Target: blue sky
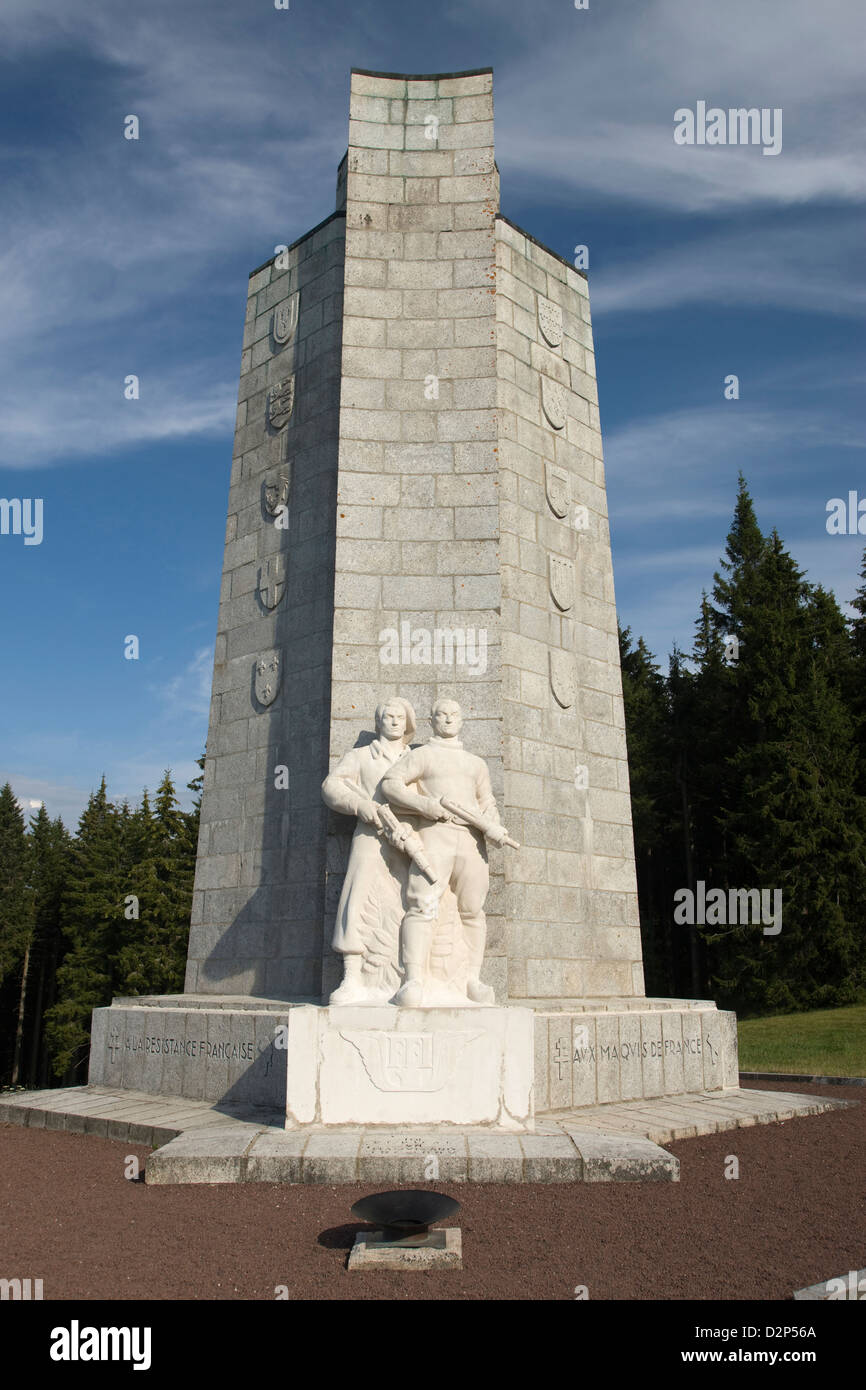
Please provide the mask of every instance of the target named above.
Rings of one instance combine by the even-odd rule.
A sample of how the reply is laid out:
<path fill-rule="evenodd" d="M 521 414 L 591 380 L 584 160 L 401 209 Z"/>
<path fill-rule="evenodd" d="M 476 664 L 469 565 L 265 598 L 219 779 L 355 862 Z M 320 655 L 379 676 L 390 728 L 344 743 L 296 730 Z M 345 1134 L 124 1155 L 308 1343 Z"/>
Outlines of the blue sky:
<path fill-rule="evenodd" d="M 666 662 L 673 641 L 689 648 L 701 587 L 710 587 L 730 521 L 738 468 L 745 471 L 765 530 L 776 525 L 800 565 L 846 602 L 854 594 L 865 538 L 826 534 L 826 500 L 866 487 L 863 459 L 865 126 L 862 95 L 866 14 L 861 0 L 597 0 L 580 12 L 567 0 L 479 0 L 431 5 L 295 0 L 282 12 L 270 0 L 3 0 L 0 21 L 2 219 L 0 223 L 0 497 L 43 498 L 45 538 L 37 547 L 0 535 L 0 780 L 72 825 L 103 771 L 112 797 L 134 800 L 170 766 L 182 788 L 204 746 L 247 272 L 333 211 L 336 167 L 347 145 L 349 68 L 422 73 L 492 66 L 503 213 L 564 256 L 587 244 L 619 615 Z M 680 146 L 673 141 L 674 111 L 697 104 L 782 108 L 783 152 L 765 157 L 758 146 Z M 142 382 L 139 401 L 124 400 L 123 379 L 134 372 Z M 140 637 L 140 661 L 123 660 L 123 638 Z M 140 140 L 123 139 L 125 115 L 140 117 Z M 739 375 L 740 400 L 723 399 L 726 374 Z"/>

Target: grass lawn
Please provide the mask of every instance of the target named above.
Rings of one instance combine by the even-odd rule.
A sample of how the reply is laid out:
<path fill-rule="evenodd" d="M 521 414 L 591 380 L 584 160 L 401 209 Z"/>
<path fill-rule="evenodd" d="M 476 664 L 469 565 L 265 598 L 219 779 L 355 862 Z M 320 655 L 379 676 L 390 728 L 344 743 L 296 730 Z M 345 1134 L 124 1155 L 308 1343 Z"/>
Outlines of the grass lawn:
<path fill-rule="evenodd" d="M 739 1063 L 741 1071 L 771 1071 L 819 1075 L 866 1076 L 866 1002 L 851 1006 L 738 1021 Z"/>

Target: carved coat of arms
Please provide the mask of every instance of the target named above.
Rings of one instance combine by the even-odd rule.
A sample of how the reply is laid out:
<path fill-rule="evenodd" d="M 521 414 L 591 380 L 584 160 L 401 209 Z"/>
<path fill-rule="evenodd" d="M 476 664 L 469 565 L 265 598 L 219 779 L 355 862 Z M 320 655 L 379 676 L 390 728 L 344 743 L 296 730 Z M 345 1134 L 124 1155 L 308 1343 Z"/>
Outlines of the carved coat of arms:
<path fill-rule="evenodd" d="M 268 419 L 272 428 L 278 430 L 286 424 L 291 416 L 293 409 L 295 397 L 295 376 L 293 375 L 272 384 L 270 390 L 268 408 Z"/>
<path fill-rule="evenodd" d="M 549 669 L 551 690 L 558 704 L 565 709 L 570 708 L 574 704 L 576 693 L 574 659 L 571 653 L 557 649 L 551 649 L 549 653 Z"/>
<path fill-rule="evenodd" d="M 537 298 L 539 326 L 544 339 L 552 347 L 557 347 L 561 344 L 563 327 L 562 308 L 539 294 Z"/>
<path fill-rule="evenodd" d="M 567 396 L 565 387 L 561 384 L 548 376 L 541 374 L 541 401 L 544 414 L 550 425 L 557 430 L 565 426 L 567 418 Z"/>
<path fill-rule="evenodd" d="M 545 466 L 545 483 L 547 500 L 553 513 L 560 518 L 564 518 L 568 514 L 570 498 L 570 485 L 568 471 L 548 462 Z"/>
<path fill-rule="evenodd" d="M 299 292 L 295 292 L 290 298 L 277 305 L 274 310 L 272 322 L 272 332 L 275 343 L 281 346 L 288 344 L 294 336 L 297 327 L 299 306 Z"/>
<path fill-rule="evenodd" d="M 263 481 L 263 503 L 266 513 L 270 516 L 275 516 L 280 508 L 287 505 L 291 486 L 291 471 L 282 471 L 282 472 L 267 474 Z"/>
<path fill-rule="evenodd" d="M 269 557 L 262 565 L 260 571 L 259 592 L 265 607 L 271 610 L 277 607 L 281 600 L 285 591 L 286 583 L 286 574 L 285 557 L 281 554 L 276 554 Z"/>
<path fill-rule="evenodd" d="M 570 559 L 552 554 L 549 557 L 549 582 L 551 594 L 558 608 L 565 612 L 573 607 L 575 592 L 575 573 L 574 564 Z"/>
<path fill-rule="evenodd" d="M 256 661 L 254 686 L 256 698 L 259 704 L 265 707 L 270 706 L 278 695 L 281 683 L 282 669 L 281 653 L 275 649 L 261 655 Z"/>

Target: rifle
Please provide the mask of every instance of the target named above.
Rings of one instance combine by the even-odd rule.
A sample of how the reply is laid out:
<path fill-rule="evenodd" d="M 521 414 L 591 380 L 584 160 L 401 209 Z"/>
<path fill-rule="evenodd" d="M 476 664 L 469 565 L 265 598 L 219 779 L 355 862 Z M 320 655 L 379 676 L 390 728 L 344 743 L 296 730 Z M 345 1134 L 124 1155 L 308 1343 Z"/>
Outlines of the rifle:
<path fill-rule="evenodd" d="M 481 831 L 485 836 L 489 836 L 492 830 L 503 828 L 491 819 L 485 819 L 477 812 L 473 812 L 452 800 L 441 796 L 440 803 L 444 809 L 464 823 Z M 501 840 L 502 844 L 516 849 L 520 849 L 520 844 L 506 834 Z"/>
<path fill-rule="evenodd" d="M 426 855 L 419 835 L 406 822 L 400 822 L 389 806 L 377 803 L 378 814 L 384 828 L 378 833 L 385 838 L 397 849 L 407 854 L 418 867 L 432 885 L 437 883 L 436 875 Z"/>

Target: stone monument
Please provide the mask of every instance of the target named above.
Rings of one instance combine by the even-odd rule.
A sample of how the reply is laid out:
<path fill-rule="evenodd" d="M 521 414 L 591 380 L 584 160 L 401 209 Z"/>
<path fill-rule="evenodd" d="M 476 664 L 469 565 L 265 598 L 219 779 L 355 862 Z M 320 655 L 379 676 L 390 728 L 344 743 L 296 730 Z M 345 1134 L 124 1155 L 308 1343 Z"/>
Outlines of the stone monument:
<path fill-rule="evenodd" d="M 93 1084 L 282 1110 L 289 1125 L 452 1123 L 530 1129 L 534 1115 L 617 1101 L 737 1086 L 736 1020 L 707 1001 L 650 1000 L 644 995 L 617 630 L 587 276 L 501 214 L 493 138 L 492 71 L 415 77 L 352 71 L 348 151 L 338 170 L 336 211 L 252 273 L 249 283 L 185 994 L 117 1001 L 95 1013 L 90 1080 Z M 416 711 L 434 727 L 416 734 Z"/>

